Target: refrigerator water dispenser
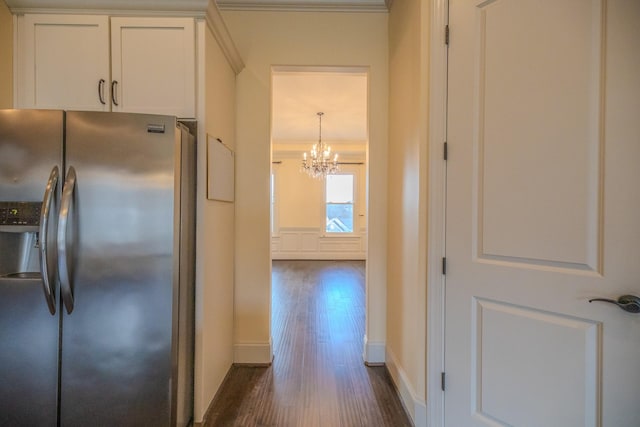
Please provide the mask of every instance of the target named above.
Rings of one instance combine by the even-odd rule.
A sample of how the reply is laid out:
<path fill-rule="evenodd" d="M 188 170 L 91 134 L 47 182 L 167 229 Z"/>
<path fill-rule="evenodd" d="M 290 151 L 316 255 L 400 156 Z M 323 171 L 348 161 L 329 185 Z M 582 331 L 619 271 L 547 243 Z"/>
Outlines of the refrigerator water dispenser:
<path fill-rule="evenodd" d="M 39 267 L 39 227 L 41 202 L 0 202 L 0 277 L 13 278 L 40 278 Z"/>

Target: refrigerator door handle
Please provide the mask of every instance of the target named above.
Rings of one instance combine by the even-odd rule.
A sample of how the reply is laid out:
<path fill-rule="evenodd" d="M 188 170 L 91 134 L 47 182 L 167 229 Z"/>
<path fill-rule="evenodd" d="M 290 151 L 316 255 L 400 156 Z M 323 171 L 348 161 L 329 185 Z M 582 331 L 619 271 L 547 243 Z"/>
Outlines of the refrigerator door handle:
<path fill-rule="evenodd" d="M 40 263 L 44 295 L 50 312 L 53 316 L 56 311 L 55 284 L 55 270 L 52 278 L 49 273 L 50 266 L 48 261 L 49 255 L 49 249 L 53 250 L 55 255 L 56 246 L 50 248 L 49 233 L 50 226 L 49 221 L 53 202 L 57 189 L 59 178 L 59 170 L 57 165 L 52 169 L 45 191 L 41 210 L 39 231 L 40 241 L 39 249 Z"/>
<path fill-rule="evenodd" d="M 73 166 L 69 167 L 63 189 L 57 232 L 58 260 L 58 266 L 60 281 L 60 286 L 62 297 L 68 315 L 73 311 L 74 305 L 72 274 L 69 263 L 69 256 L 73 254 L 73 250 L 68 247 L 68 231 L 70 212 L 72 208 L 75 209 L 73 205 L 76 185 L 76 173 Z M 77 236 L 72 236 L 72 241 Z"/>

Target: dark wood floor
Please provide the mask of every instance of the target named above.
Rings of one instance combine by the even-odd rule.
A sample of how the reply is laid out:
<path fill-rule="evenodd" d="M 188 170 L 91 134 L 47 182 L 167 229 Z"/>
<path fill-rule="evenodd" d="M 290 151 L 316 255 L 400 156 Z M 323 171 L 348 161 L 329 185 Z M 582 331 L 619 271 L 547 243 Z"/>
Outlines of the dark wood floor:
<path fill-rule="evenodd" d="M 249 426 L 277 426 L 290 427 L 336 426 L 399 427 L 412 425 L 401 404 L 385 367 L 366 367 L 362 360 L 365 312 L 364 262 L 350 261 L 327 262 L 323 261 L 273 261 L 273 332 L 275 358 L 272 367 L 234 366 L 220 390 L 208 415 L 206 427 Z"/>

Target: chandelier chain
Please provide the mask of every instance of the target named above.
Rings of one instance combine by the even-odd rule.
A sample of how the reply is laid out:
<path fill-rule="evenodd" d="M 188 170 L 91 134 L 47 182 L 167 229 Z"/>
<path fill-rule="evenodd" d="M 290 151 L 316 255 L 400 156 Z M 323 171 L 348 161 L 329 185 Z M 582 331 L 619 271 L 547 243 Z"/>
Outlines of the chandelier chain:
<path fill-rule="evenodd" d="M 319 118 L 319 139 L 318 144 L 314 144 L 311 150 L 308 154 L 305 152 L 302 160 L 301 171 L 305 172 L 314 178 L 323 179 L 326 175 L 338 172 L 338 154 L 334 154 L 333 159 L 331 159 L 331 146 L 325 146 L 322 141 L 322 120 L 323 112 L 318 112 L 317 114 Z"/>

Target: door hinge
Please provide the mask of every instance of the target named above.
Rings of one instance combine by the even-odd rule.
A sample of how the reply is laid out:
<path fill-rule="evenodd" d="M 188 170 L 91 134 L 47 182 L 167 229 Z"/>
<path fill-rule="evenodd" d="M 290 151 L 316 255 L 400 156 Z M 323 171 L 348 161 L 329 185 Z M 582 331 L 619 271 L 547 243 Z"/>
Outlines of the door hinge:
<path fill-rule="evenodd" d="M 445 27 L 445 43 L 448 47 L 450 39 L 450 32 L 448 23 Z"/>
<path fill-rule="evenodd" d="M 447 264 L 446 261 L 446 257 L 443 257 L 442 260 L 442 274 L 445 275 L 446 275 Z"/>
<path fill-rule="evenodd" d="M 445 140 L 444 144 L 443 153 L 444 159 L 445 161 L 448 160 L 448 144 Z"/>
<path fill-rule="evenodd" d="M 446 376 L 445 372 L 442 372 L 441 375 L 441 387 L 442 391 L 445 391 L 445 376 Z"/>

